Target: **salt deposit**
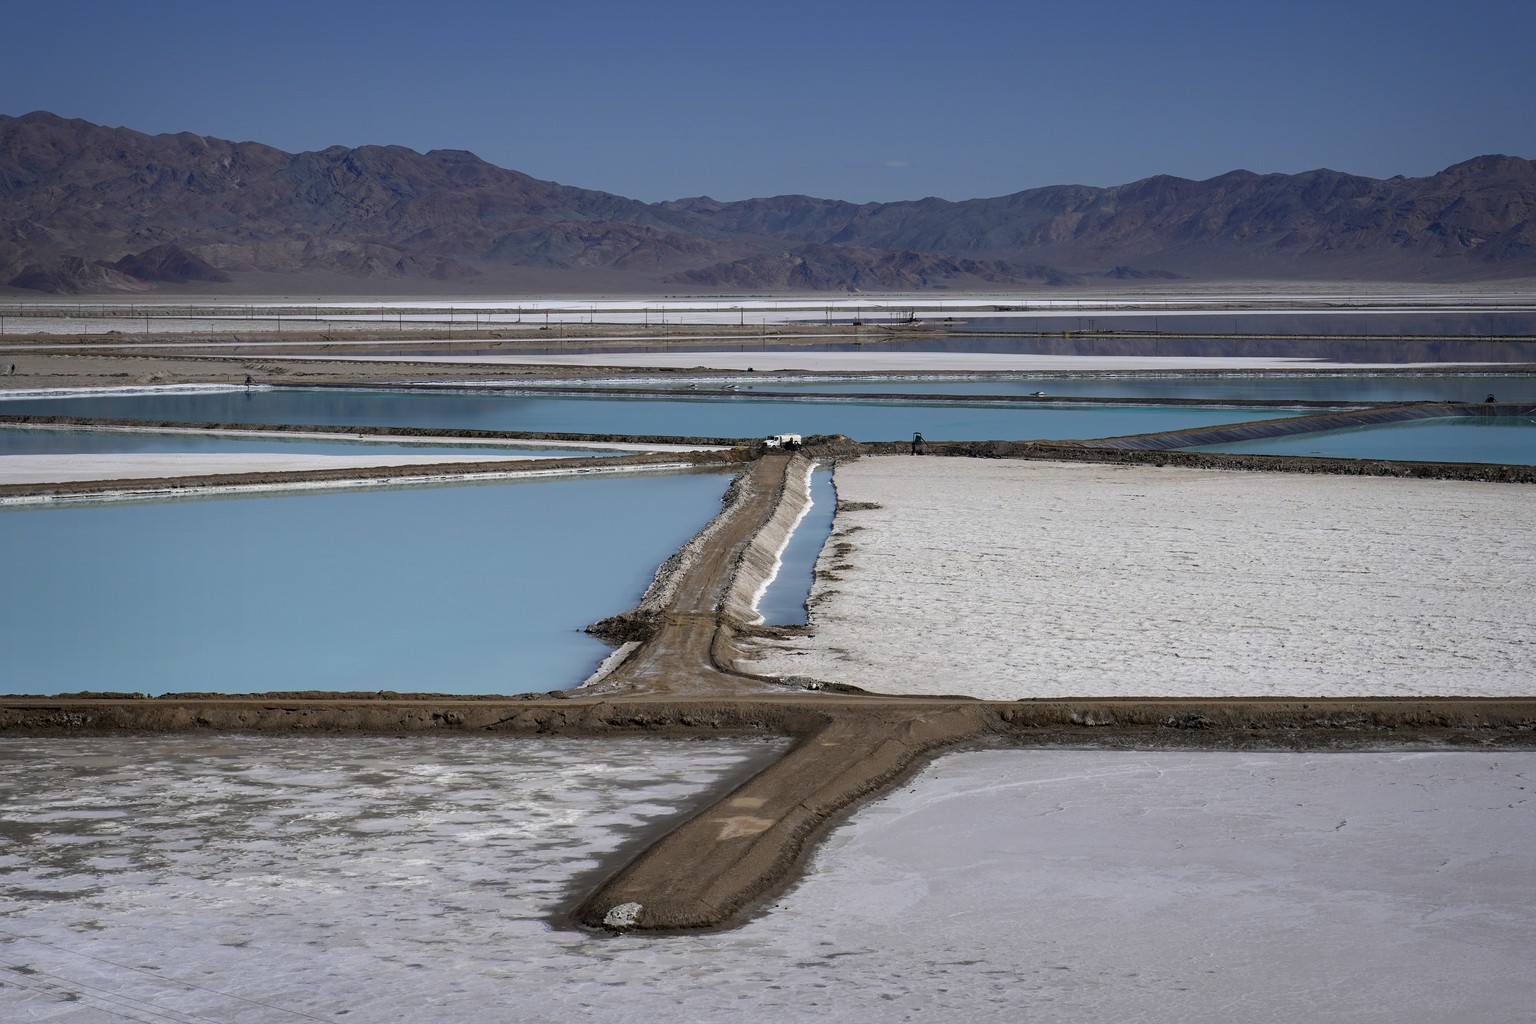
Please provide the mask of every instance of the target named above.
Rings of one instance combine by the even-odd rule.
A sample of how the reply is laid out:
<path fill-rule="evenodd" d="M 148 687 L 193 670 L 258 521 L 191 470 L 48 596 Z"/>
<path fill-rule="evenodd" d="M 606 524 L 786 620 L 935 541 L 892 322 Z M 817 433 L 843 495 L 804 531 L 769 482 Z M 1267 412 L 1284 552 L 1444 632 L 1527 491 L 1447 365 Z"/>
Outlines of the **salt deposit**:
<path fill-rule="evenodd" d="M 760 745 L 493 738 L 183 737 L 0 740 L 0 965 L 0 1019 L 80 1024 L 136 1018 L 259 1024 L 322 1018 L 417 1024 L 509 1019 L 596 1024 L 657 1020 L 891 1021 L 1172 1022 L 1512 1022 L 1526 1019 L 1536 988 L 1528 963 L 1536 911 L 1530 851 L 1536 839 L 1532 752 L 1229 753 L 1032 750 L 953 755 L 854 817 L 815 855 L 809 878 L 745 928 L 715 935 L 605 936 L 551 928 L 548 919 L 599 858 L 766 752 Z"/>
<path fill-rule="evenodd" d="M 1536 502 L 1529 488 L 1513 485 L 985 460 L 887 457 L 842 464 L 835 477 L 840 502 L 874 502 L 882 508 L 840 513 L 813 592 L 813 637 L 769 647 L 754 670 L 843 682 L 885 693 L 958 693 L 993 699 L 1066 696 L 1530 695 L 1536 675 L 1536 547 Z"/>
<path fill-rule="evenodd" d="M 1032 750 L 955 755 L 936 763 L 909 787 L 862 811 L 826 844 L 810 879 L 786 901 L 784 931 L 827 921 L 826 931 L 801 933 L 796 953 L 828 974 L 825 996 L 796 977 L 787 983 L 849 1021 L 909 1020 L 1210 1022 L 1260 1024 L 1311 1020 L 1426 1024 L 1456 1019 L 1510 1024 L 1527 1018 L 1536 983 L 1525 961 L 1534 937 L 1536 812 L 1531 789 L 1536 755 L 1528 751 L 1487 754 L 1416 752 L 1273 754 Z"/>
<path fill-rule="evenodd" d="M 0 484 L 163 478 L 213 474 L 286 472 L 292 471 L 366 469 L 397 466 L 529 461 L 544 457 L 536 455 L 504 455 L 499 453 L 410 455 L 344 455 L 261 453 L 226 454 L 218 453 L 161 453 L 8 455 L 0 458 Z"/>

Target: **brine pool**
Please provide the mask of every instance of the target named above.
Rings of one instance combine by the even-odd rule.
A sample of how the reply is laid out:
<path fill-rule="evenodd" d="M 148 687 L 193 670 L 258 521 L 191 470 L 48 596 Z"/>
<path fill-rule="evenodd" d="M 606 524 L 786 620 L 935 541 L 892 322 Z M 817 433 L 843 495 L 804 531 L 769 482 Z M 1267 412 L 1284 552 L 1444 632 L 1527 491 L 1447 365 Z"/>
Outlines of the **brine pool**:
<path fill-rule="evenodd" d="M 748 391 L 888 395 L 909 394 L 1031 397 L 1039 393 L 1051 397 L 1152 400 L 1173 398 L 1230 401 L 1416 402 L 1423 401 L 1482 402 L 1490 393 L 1506 403 L 1536 401 L 1536 373 L 1514 374 L 1279 374 L 1117 375 L 1100 372 L 1088 375 L 991 376 L 983 379 L 954 376 L 889 375 L 880 378 L 780 377 L 769 374 L 738 374 L 697 379 L 696 387 L 717 393 L 729 385 Z M 686 389 L 675 375 L 670 379 L 642 378 L 572 381 L 571 386 Z"/>
<path fill-rule="evenodd" d="M 78 690 L 250 692 L 307 689 L 514 694 L 578 684 L 608 651 L 580 628 L 631 605 L 658 565 L 717 511 L 725 476 L 707 473 L 188 501 L 134 506 L 14 509 L 0 514 L 10 578 L 27 582 L 0 591 L 0 692 L 58 693 Z M 604 433 L 748 436 L 791 430 L 878 437 L 1094 437 L 1292 415 L 1295 411 L 1167 407 L 1020 408 L 887 402 L 630 399 L 529 396 L 516 393 L 241 389 L 2 401 L 0 410 L 130 419 L 455 427 Z M 1536 423 L 1469 418 L 1263 440 L 1211 450 L 1536 464 Z M 461 446 L 0 429 L 0 453 L 158 450 L 463 452 Z M 812 479 L 813 509 L 791 539 L 783 569 L 760 603 L 765 622 L 804 623 L 806 590 L 836 502 L 826 473 Z M 584 455 L 584 450 L 506 447 L 486 451 Z"/>
<path fill-rule="evenodd" d="M 580 684 L 610 650 L 581 630 L 593 621 L 632 607 L 664 560 L 718 512 L 730 472 L 705 471 L 388 489 L 0 510 L 7 583 L 0 593 L 0 692 L 48 694 L 82 691 L 243 693 L 306 689 L 493 694 L 554 690 Z"/>
<path fill-rule="evenodd" d="M 1259 454 L 1406 461 L 1462 462 L 1536 466 L 1536 417 L 1446 417 L 1380 424 L 1295 435 L 1288 435 L 1193 447 L 1183 450 L 1246 454 Z"/>
<path fill-rule="evenodd" d="M 1301 415 L 1310 410 L 1232 406 L 1133 406 L 925 402 L 872 393 L 869 399 L 757 398 L 713 392 L 694 397 L 608 397 L 477 389 L 423 391 L 284 389 L 165 391 L 148 394 L 79 393 L 64 397 L 0 400 L 0 412 L 34 415 L 67 415 L 161 422 L 297 423 L 320 426 L 425 427 L 592 434 L 754 438 L 779 433 L 844 434 L 859 440 L 902 440 L 921 432 L 927 440 L 1044 439 L 1094 439 Z M 1529 417 L 1462 417 L 1395 424 L 1325 435 L 1298 435 L 1197 450 L 1431 461 L 1524 464 L 1536 463 L 1536 419 Z M 0 430 L 0 446 L 48 443 L 91 445 L 136 444 L 140 441 L 75 439 L 61 433 L 52 441 L 27 441 L 26 431 Z M 142 444 L 199 444 L 261 447 L 299 442 L 256 440 L 162 441 L 143 440 Z M 1328 378 L 1295 378 L 1322 393 L 1355 393 Z M 533 454 L 587 454 L 574 449 L 531 449 Z M 1512 386 L 1501 389 L 1510 401 L 1525 390 Z M 1450 392 L 1453 378 L 1442 378 L 1433 386 Z M 1473 395 L 1490 386 L 1488 378 L 1478 378 Z M 1404 382 L 1394 380 L 1378 386 L 1398 391 Z M 998 380 L 977 385 L 997 390 Z"/>
<path fill-rule="evenodd" d="M 783 748 L 766 743 L 432 736 L 405 738 L 180 735 L 0 741 L 0 1019 L 94 1024 L 123 1019 L 263 1024 L 316 1019 L 418 1024 L 497 1020 L 600 1024 L 641 1021 L 963 1021 L 1050 1024 L 1108 1021 L 1278 1024 L 1306 1020 L 1407 1024 L 1527 1021 L 1536 990 L 1528 955 L 1536 936 L 1534 751 L 1397 750 L 1338 753 L 1002 749 L 944 756 L 899 789 L 860 809 L 810 857 L 805 878 L 742 928 L 715 934 L 606 936 L 569 929 L 564 909 L 659 830 L 721 794 Z"/>
<path fill-rule="evenodd" d="M 1297 411 L 1222 407 L 1099 406 L 1066 408 L 1038 405 L 925 403 L 896 400 L 760 399 L 714 395 L 695 399 L 548 395 L 478 389 L 433 392 L 242 388 L 228 391 L 169 391 L 152 394 L 89 394 L 0 400 L 0 412 L 19 415 L 59 415 L 146 421 L 419 427 L 623 435 L 752 438 L 780 433 L 843 434 L 861 441 L 900 440 L 920 432 L 929 440 L 1083 439 L 1155 432 L 1186 427 L 1297 415 Z"/>

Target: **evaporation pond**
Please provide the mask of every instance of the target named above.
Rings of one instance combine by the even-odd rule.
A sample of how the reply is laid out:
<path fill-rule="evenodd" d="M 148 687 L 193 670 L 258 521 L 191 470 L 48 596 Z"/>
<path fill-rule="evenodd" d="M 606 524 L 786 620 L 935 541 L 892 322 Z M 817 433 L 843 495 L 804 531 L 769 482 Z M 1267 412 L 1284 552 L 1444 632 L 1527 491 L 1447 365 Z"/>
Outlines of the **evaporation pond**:
<path fill-rule="evenodd" d="M 1507 402 L 1536 401 L 1536 374 L 1307 374 L 1303 372 L 1262 374 L 1210 373 L 1184 375 L 1102 371 L 1090 373 L 1024 376 L 999 374 L 980 377 L 887 376 L 859 379 L 834 376 L 813 377 L 760 374 L 697 378 L 695 388 L 719 393 L 729 386 L 747 392 L 789 392 L 801 394 L 880 395 L 1033 396 L 1135 400 L 1200 399 L 1220 401 L 1395 402 L 1439 401 L 1482 402 L 1490 393 Z M 587 381 L 587 386 L 678 390 L 681 386 L 676 378 L 663 380 Z"/>
<path fill-rule="evenodd" d="M 662 562 L 716 513 L 730 474 L 711 472 L 561 478 L 509 483 L 0 510 L 0 534 L 6 538 L 8 585 L 0 591 L 0 692 L 48 694 L 83 690 L 240 693 L 303 689 L 498 694 L 551 690 L 580 684 L 609 650 L 581 630 L 589 623 L 633 606 Z"/>
<path fill-rule="evenodd" d="M 232 434 L 127 430 L 78 430 L 0 425 L 0 455 L 123 454 L 166 454 L 171 453 L 333 455 L 362 456 L 391 455 L 427 456 L 432 455 L 535 456 L 539 457 L 594 456 L 620 454 L 613 450 L 582 450 L 551 447 L 463 443 L 385 441 L 331 437 L 273 436 L 245 436 Z"/>
<path fill-rule="evenodd" d="M 1368 425 L 1347 429 L 1288 435 L 1195 447 L 1186 450 L 1244 454 L 1258 454 L 1414 461 L 1466 462 L 1536 466 L 1536 417 L 1448 417 Z"/>
<path fill-rule="evenodd" d="M 282 388 L 233 391 L 74 395 L 63 397 L 0 400 L 4 413 L 176 422 L 424 427 L 620 435 L 750 438 L 776 433 L 843 434 L 861 441 L 899 440 L 921 431 L 929 440 L 1048 439 L 1091 439 L 1296 415 L 1295 411 L 1212 407 L 1114 406 L 1060 407 L 1020 404 L 923 403 L 887 398 L 844 400 L 781 398 L 758 399 L 741 395 L 688 398 L 611 397 L 536 395 L 510 391 L 374 391 Z"/>

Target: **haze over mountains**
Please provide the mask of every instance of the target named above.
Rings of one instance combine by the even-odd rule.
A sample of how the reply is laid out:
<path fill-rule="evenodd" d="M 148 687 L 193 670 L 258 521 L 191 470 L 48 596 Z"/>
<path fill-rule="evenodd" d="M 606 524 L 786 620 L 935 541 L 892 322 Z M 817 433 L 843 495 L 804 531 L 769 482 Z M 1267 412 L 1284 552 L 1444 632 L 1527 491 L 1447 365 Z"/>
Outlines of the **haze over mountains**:
<path fill-rule="evenodd" d="M 370 146 L 291 154 L 263 145 L 182 134 L 153 136 L 40 113 L 0 118 L 0 288 L 19 294 L 196 292 L 295 295 L 396 293 L 866 291 L 1061 286 L 1128 281 L 1332 280 L 1458 282 L 1536 278 L 1536 163 L 1516 156 L 1480 156 L 1425 178 L 1370 179 L 1323 169 L 1289 176 L 1235 171 L 1202 182 L 1160 175 L 1111 188 L 1061 184 L 988 199 L 866 203 L 788 196 L 724 203 L 701 197 L 654 204 L 540 180 L 489 164 L 464 151 Z"/>

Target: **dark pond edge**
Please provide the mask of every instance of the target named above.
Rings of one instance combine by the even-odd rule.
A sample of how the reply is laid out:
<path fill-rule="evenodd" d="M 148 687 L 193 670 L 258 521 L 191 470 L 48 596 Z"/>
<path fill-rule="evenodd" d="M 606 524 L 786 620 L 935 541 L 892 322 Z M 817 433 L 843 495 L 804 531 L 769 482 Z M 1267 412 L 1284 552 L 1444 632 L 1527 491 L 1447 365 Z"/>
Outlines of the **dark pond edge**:
<path fill-rule="evenodd" d="M 1536 415 L 1536 403 L 1469 403 L 1434 402 L 1396 404 L 1316 415 L 1180 429 L 1098 440 L 1089 443 L 1102 447 L 1145 450 L 1168 450 L 1273 437 L 1290 436 L 1396 422 L 1457 417 L 1516 417 Z"/>

